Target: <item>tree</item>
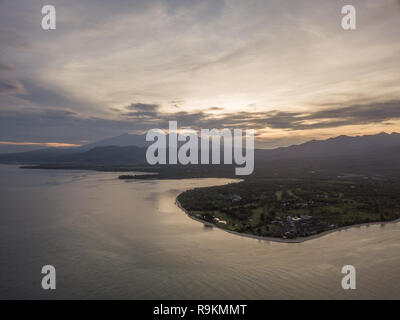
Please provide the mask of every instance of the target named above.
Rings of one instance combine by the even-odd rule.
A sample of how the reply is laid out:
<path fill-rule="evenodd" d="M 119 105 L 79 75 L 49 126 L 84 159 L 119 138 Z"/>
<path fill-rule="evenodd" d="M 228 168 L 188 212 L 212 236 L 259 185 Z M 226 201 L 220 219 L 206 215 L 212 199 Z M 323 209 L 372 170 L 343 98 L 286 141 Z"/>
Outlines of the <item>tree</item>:
<path fill-rule="evenodd" d="M 276 215 L 276 212 L 273 210 L 272 209 L 269 213 L 269 216 L 273 219 L 275 219 Z"/>

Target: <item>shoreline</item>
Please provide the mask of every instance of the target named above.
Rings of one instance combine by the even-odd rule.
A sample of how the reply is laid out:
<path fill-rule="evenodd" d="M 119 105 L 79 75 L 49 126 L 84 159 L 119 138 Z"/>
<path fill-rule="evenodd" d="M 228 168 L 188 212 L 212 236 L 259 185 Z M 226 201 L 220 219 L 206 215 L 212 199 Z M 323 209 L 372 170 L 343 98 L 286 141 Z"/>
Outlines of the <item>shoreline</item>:
<path fill-rule="evenodd" d="M 332 233 L 346 230 L 351 228 L 381 224 L 385 224 L 396 223 L 400 222 L 400 218 L 392 221 L 373 222 L 363 223 L 346 226 L 325 231 L 318 234 L 307 237 L 301 237 L 294 239 L 288 239 L 269 237 L 259 236 L 250 234 L 242 233 L 218 227 L 217 225 L 200 219 L 191 215 L 185 208 L 183 208 L 178 199 L 179 194 L 175 200 L 175 205 L 180 209 L 190 218 L 207 226 L 218 228 L 220 230 L 239 236 L 254 239 L 273 242 L 286 243 L 301 243 L 312 240 L 320 238 Z"/>

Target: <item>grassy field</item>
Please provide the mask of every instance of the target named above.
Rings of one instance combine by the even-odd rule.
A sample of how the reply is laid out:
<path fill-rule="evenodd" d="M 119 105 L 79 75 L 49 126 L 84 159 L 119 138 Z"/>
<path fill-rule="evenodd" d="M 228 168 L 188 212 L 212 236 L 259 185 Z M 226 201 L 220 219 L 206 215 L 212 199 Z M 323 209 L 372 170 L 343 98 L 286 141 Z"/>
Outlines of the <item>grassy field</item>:
<path fill-rule="evenodd" d="M 279 180 L 268 179 L 253 181 L 245 181 L 224 186 L 196 189 L 187 191 L 179 195 L 179 200 L 184 208 L 191 214 L 206 221 L 214 223 L 221 228 L 263 236 L 271 236 L 285 228 L 276 224 L 280 221 L 286 221 L 288 216 L 293 217 L 299 217 L 307 215 L 319 220 L 322 225 L 339 227 L 368 222 L 388 221 L 400 218 L 400 182 L 396 180 L 368 179 L 364 176 L 350 179 L 310 180 L 295 179 Z"/>

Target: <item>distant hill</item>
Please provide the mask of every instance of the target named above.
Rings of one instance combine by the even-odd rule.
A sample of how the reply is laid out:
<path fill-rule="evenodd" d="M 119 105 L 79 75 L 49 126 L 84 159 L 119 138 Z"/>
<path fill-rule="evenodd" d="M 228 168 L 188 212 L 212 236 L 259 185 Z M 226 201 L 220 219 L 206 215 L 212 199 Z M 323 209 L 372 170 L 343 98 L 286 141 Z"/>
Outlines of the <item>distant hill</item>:
<path fill-rule="evenodd" d="M 102 164 L 109 165 L 132 164 L 145 164 L 145 156 L 146 148 L 142 148 L 134 146 L 128 146 L 124 147 L 116 146 L 105 146 L 103 147 L 95 147 L 87 151 L 83 151 L 80 149 L 74 148 L 74 150 L 57 149 L 53 148 L 20 153 L 0 155 L 0 163 L 7 163 L 32 164 L 84 164 L 86 165 L 91 164 L 95 165 Z"/>
<path fill-rule="evenodd" d="M 371 174 L 400 175 L 400 134 L 396 133 L 389 134 L 385 133 L 374 135 L 369 135 L 353 137 L 341 135 L 337 137 L 319 141 L 315 140 L 304 143 L 304 144 L 270 150 L 256 150 L 256 158 L 255 170 L 257 175 L 272 174 L 283 176 L 294 176 L 307 175 L 311 172 L 320 174 L 333 175 L 337 173 L 351 173 L 368 175 Z"/>
<path fill-rule="evenodd" d="M 65 162 L 69 162 L 83 164 L 102 164 L 113 165 L 136 164 L 134 165 L 142 164 L 146 164 L 145 155 L 147 149 L 135 146 L 105 146 L 103 147 L 96 147 L 87 151 L 76 153 L 61 157 Z"/>
<path fill-rule="evenodd" d="M 54 162 L 58 161 L 61 157 L 70 155 L 76 153 L 75 148 L 46 148 L 43 149 L 31 151 L 12 153 L 0 154 L 0 163 L 33 163 L 50 162 Z"/>
<path fill-rule="evenodd" d="M 352 137 L 343 135 L 325 140 L 314 140 L 298 145 L 296 145 L 269 150 L 260 150 L 258 155 L 301 158 L 304 157 L 332 157 L 358 155 L 375 153 L 384 150 L 389 150 L 400 146 L 400 133 L 395 133 L 389 134 L 385 133 L 381 133 L 376 135 L 368 135 Z"/>
<path fill-rule="evenodd" d="M 400 134 L 396 133 L 389 134 L 381 133 L 382 134 L 352 137 L 343 135 L 325 140 L 313 140 L 300 145 L 267 150 L 255 149 L 255 175 L 287 175 L 296 176 L 313 171 L 335 173 L 373 173 L 396 174 L 400 173 Z M 78 148 L 60 149 L 49 148 L 35 151 L 0 155 L 0 163 L 41 164 L 55 164 L 60 165 L 69 164 L 90 166 L 91 165 L 103 165 L 107 166 L 122 165 L 146 165 L 146 145 L 151 143 L 145 141 L 145 136 L 124 134 L 120 136 L 104 140 Z M 218 166 L 209 166 L 207 170 L 218 170 Z M 123 145 L 135 142 L 139 145 Z M 119 145 L 107 145 L 112 142 Z"/>
<path fill-rule="evenodd" d="M 152 142 L 146 142 L 146 135 L 135 135 L 126 133 L 118 136 L 105 139 L 76 148 L 76 150 L 88 150 L 92 149 L 96 147 L 115 146 L 125 147 L 128 146 L 147 147 Z"/>
<path fill-rule="evenodd" d="M 135 156 L 126 157 L 127 150 L 133 151 L 134 148 L 121 150 L 121 152 L 117 152 L 117 148 L 106 148 L 102 149 L 102 147 L 147 147 L 150 143 L 145 140 L 145 135 L 122 134 L 122 135 L 105 139 L 78 147 L 64 148 L 47 148 L 31 151 L 0 154 L 0 163 L 47 163 L 66 162 L 83 161 L 87 162 L 92 161 L 98 162 L 103 161 L 114 163 L 123 160 L 133 159 Z M 124 156 L 120 157 L 122 152 Z M 92 152 L 85 153 L 85 152 L 90 151 Z M 94 154 L 97 156 L 90 156 Z"/>
<path fill-rule="evenodd" d="M 146 135 L 123 134 L 118 136 L 105 139 L 78 147 L 64 148 L 47 148 L 38 150 L 12 153 L 0 154 L 0 163 L 48 163 L 85 161 L 86 164 L 92 161 L 99 163 L 102 161 L 106 164 L 120 163 L 124 161 L 130 161 L 135 160 L 142 164 L 145 160 L 145 152 L 140 148 L 146 148 L 154 142 L 146 140 Z M 186 142 L 179 141 L 178 147 Z M 168 134 L 166 138 L 168 144 Z M 93 154 L 97 156 L 90 156 Z"/>

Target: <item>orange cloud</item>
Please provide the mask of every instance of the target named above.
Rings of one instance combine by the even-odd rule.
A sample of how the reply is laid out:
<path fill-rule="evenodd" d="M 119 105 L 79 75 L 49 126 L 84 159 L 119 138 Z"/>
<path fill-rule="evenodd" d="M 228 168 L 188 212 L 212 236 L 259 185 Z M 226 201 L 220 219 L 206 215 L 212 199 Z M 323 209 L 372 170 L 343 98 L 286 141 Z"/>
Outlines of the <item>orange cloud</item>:
<path fill-rule="evenodd" d="M 36 146 L 53 147 L 57 148 L 72 147 L 78 147 L 82 145 L 78 144 L 61 143 L 55 142 L 18 142 L 4 141 L 0 141 L 0 145 L 11 145 L 30 146 Z"/>

